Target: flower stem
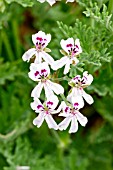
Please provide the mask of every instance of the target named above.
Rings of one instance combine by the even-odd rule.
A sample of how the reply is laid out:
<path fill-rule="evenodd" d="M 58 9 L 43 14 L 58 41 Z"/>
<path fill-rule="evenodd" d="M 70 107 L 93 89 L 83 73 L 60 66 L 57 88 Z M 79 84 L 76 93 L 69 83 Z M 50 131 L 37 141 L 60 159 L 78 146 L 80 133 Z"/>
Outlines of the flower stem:
<path fill-rule="evenodd" d="M 68 102 L 64 95 L 65 94 L 60 94 L 60 95 L 64 102 L 68 105 Z"/>
<path fill-rule="evenodd" d="M 51 78 L 51 80 L 56 81 L 64 81 L 62 80 L 70 81 L 71 79 L 67 76 L 63 76 L 65 77 L 57 78 Z"/>

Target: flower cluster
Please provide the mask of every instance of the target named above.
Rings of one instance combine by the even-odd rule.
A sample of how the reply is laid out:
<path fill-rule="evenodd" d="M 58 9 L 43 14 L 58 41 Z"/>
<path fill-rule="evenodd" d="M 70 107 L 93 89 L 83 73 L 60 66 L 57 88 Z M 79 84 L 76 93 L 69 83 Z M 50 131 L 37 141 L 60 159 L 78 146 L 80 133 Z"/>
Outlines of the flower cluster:
<path fill-rule="evenodd" d="M 70 123 L 71 123 L 70 130 L 69 128 L 69 133 L 75 133 L 78 129 L 78 122 L 83 126 L 85 126 L 87 122 L 87 118 L 80 113 L 79 110 L 84 107 L 84 99 L 88 104 L 92 104 L 93 102 L 93 98 L 83 90 L 85 88 L 91 84 L 93 80 L 93 76 L 86 71 L 83 73 L 83 77 L 80 76 L 82 75 L 77 75 L 73 78 L 72 78 L 68 84 L 72 87 L 71 88 L 69 92 L 67 97 L 65 99 L 64 92 L 64 88 L 59 84 L 53 81 L 51 73 L 51 69 L 56 70 L 57 70 L 64 66 L 64 72 L 62 72 L 66 75 L 70 70 L 70 66 L 72 65 L 76 66 L 79 61 L 77 57 L 81 52 L 82 54 L 82 49 L 80 44 L 79 39 L 74 40 L 73 38 L 69 38 L 66 40 L 62 39 L 60 43 L 62 48 L 61 53 L 65 56 L 60 59 L 56 61 L 54 61 L 53 57 L 48 54 L 48 52 L 52 51 L 47 47 L 48 44 L 51 40 L 51 35 L 49 34 L 45 34 L 44 32 L 40 31 L 39 32 L 33 35 L 32 36 L 32 40 L 35 46 L 35 47 L 30 49 L 26 52 L 23 54 L 22 59 L 29 62 L 30 60 L 34 61 L 30 66 L 30 70 L 28 74 L 29 78 L 36 82 L 37 82 L 37 84 L 31 93 L 31 98 L 32 96 L 34 101 L 31 104 L 31 108 L 39 115 L 33 120 L 33 124 L 37 126 L 39 128 L 42 124 L 44 120 L 45 120 L 49 128 L 52 128 L 56 130 L 66 130 Z M 54 120 L 52 115 L 59 113 L 59 117 L 60 116 L 64 117 L 64 120 L 58 124 Z M 42 89 L 44 89 L 45 95 L 45 100 L 42 105 L 40 100 L 40 96 L 42 91 Z M 59 95 L 61 96 L 63 100 L 59 105 L 58 107 L 59 99 Z"/>
<path fill-rule="evenodd" d="M 56 3 L 56 1 L 60 1 L 61 0 L 36 0 L 40 2 L 41 3 L 45 3 L 43 2 L 47 1 L 51 6 Z M 74 0 L 67 0 L 66 3 L 69 2 L 74 2 Z"/>

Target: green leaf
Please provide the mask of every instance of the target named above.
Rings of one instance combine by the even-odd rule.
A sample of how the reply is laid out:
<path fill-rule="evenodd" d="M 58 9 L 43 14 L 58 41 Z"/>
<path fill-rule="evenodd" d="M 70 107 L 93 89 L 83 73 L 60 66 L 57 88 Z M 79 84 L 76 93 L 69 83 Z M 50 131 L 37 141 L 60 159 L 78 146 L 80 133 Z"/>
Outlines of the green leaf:
<path fill-rule="evenodd" d="M 107 96 L 99 99 L 97 98 L 96 97 L 95 102 L 94 104 L 95 108 L 99 114 L 101 114 L 102 117 L 107 121 L 111 123 L 112 126 L 113 122 L 113 111 L 112 113 L 113 109 L 113 98 L 109 97 L 111 96 Z"/>

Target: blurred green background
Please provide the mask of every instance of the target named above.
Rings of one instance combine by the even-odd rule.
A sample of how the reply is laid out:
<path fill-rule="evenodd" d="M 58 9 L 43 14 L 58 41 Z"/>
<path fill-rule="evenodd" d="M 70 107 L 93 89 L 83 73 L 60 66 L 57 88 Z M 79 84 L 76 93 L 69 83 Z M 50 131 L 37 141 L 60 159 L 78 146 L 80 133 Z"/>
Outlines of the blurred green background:
<path fill-rule="evenodd" d="M 30 170 L 109 170 L 113 170 L 113 64 L 112 60 L 113 52 L 113 19 L 112 15 L 113 11 L 113 0 L 77 0 L 73 3 L 66 3 L 63 0 L 53 5 L 52 7 L 46 2 L 42 4 L 37 1 L 25 0 L 0 0 L 0 170 L 16 170 L 16 166 L 30 166 Z M 82 46 L 83 52 L 80 56 L 80 62 L 76 68 L 72 67 L 68 75 L 70 78 L 79 73 L 82 74 L 82 70 L 87 70 L 94 76 L 94 80 L 91 86 L 87 88 L 87 92 L 91 94 L 95 100 L 94 104 L 90 106 L 86 104 L 84 108 L 80 110 L 88 119 L 88 125 L 84 128 L 80 126 L 78 132 L 70 135 L 67 130 L 62 132 L 48 129 L 45 121 L 39 129 L 33 126 L 32 122 L 36 115 L 30 108 L 30 102 L 32 102 L 32 98 L 30 96 L 31 91 L 36 84 L 28 78 L 29 64 L 22 61 L 22 57 L 23 53 L 33 46 L 31 38 L 32 34 L 36 33 L 41 30 L 52 35 L 52 39 L 48 46 L 52 50 L 51 54 L 54 58 L 56 60 L 63 56 L 59 53 L 60 47 L 60 40 L 70 37 L 79 38 Z M 65 94 L 66 96 L 69 90 L 68 81 L 60 82 L 65 87 Z M 56 119 L 57 123 L 63 120 L 56 115 L 53 117 Z M 57 74 L 60 78 L 62 75 L 62 69 Z M 43 93 L 40 99 L 44 100 Z"/>

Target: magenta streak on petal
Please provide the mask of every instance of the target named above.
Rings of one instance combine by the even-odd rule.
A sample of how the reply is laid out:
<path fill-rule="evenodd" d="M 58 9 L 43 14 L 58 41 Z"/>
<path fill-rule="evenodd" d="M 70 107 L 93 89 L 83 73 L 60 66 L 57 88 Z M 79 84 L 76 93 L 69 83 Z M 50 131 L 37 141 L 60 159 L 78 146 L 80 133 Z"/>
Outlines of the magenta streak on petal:
<path fill-rule="evenodd" d="M 74 103 L 74 106 L 79 106 L 79 104 L 78 103 Z"/>
<path fill-rule="evenodd" d="M 82 80 L 81 81 L 82 84 L 86 84 L 87 78 L 88 77 L 83 76 Z"/>
<path fill-rule="evenodd" d="M 44 40 L 40 37 L 35 38 L 40 41 L 42 41 Z"/>
<path fill-rule="evenodd" d="M 43 110 L 43 106 L 42 105 L 38 105 L 37 108 L 38 109 L 42 108 Z"/>
<path fill-rule="evenodd" d="M 48 103 L 47 101 L 47 105 L 53 105 L 53 102 L 49 101 Z"/>
<path fill-rule="evenodd" d="M 44 41 L 47 41 L 47 39 L 44 39 Z"/>
<path fill-rule="evenodd" d="M 70 107 L 66 107 L 65 110 L 66 114 L 67 112 L 69 108 Z"/>
<path fill-rule="evenodd" d="M 66 47 L 72 47 L 74 45 L 70 44 L 67 44 Z"/>
<path fill-rule="evenodd" d="M 77 80 L 81 77 L 77 76 L 72 79 Z"/>
<path fill-rule="evenodd" d="M 44 44 L 46 43 L 42 43 L 42 46 L 46 45 Z"/>
<path fill-rule="evenodd" d="M 36 77 L 39 73 L 37 70 L 34 74 L 35 76 Z"/>
<path fill-rule="evenodd" d="M 44 73 L 48 71 L 46 69 L 42 69 L 41 72 L 42 75 Z"/>
<path fill-rule="evenodd" d="M 78 45 L 75 45 L 75 47 L 79 49 Z"/>

